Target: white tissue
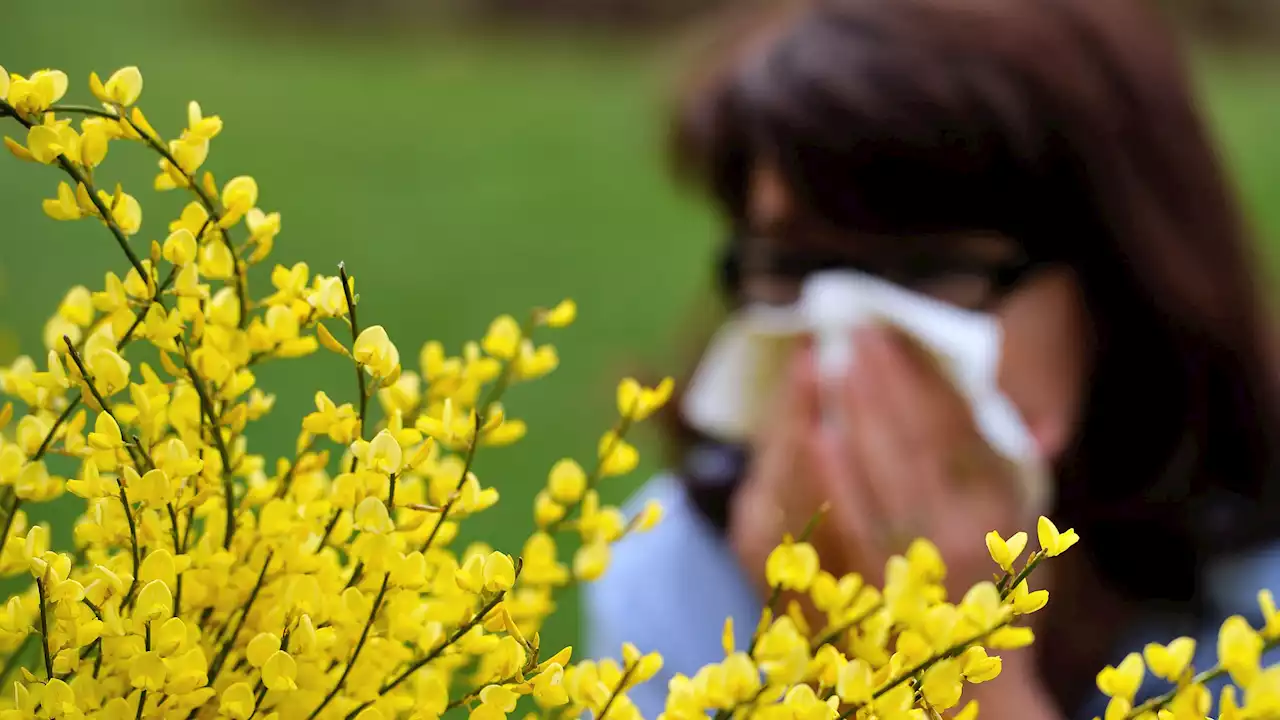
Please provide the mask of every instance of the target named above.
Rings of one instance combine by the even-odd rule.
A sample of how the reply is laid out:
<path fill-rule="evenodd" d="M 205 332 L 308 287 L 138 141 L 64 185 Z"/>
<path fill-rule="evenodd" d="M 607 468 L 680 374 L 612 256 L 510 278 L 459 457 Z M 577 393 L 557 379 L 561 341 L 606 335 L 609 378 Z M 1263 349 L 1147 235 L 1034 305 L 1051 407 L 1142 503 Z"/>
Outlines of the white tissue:
<path fill-rule="evenodd" d="M 713 339 L 686 392 L 681 409 L 686 421 L 701 432 L 725 442 L 747 442 L 761 426 L 795 339 L 803 335 L 813 336 L 819 374 L 824 382 L 838 381 L 856 359 L 850 331 L 872 321 L 890 324 L 909 334 L 938 357 L 941 367 L 973 411 L 977 428 L 991 447 L 1015 466 L 1026 510 L 1031 515 L 1047 513 L 1050 500 L 1049 473 L 1030 432 L 1010 400 L 998 388 L 997 377 L 1002 334 L 998 321 L 991 315 L 958 308 L 865 274 L 840 270 L 816 274 L 804 283 L 800 298 L 793 306 L 750 306 L 727 321 Z M 824 398 L 836 398 L 835 392 L 826 392 Z"/>

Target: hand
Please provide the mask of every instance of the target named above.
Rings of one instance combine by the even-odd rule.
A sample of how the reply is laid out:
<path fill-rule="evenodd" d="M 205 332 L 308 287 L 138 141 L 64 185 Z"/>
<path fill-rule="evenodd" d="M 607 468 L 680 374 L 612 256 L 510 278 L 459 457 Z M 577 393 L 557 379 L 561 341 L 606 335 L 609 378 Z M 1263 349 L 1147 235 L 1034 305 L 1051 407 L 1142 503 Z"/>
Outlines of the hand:
<path fill-rule="evenodd" d="M 835 575 L 859 572 L 869 582 L 882 584 L 885 561 L 918 537 L 929 538 L 939 549 L 948 567 L 948 592 L 954 601 L 976 582 L 991 579 L 996 569 L 985 550 L 984 535 L 993 528 L 1005 535 L 1029 527 L 1032 518 L 1020 517 L 1018 493 L 1010 467 L 980 438 L 969 409 L 923 350 L 890 329 L 874 328 L 857 331 L 854 341 L 858 356 L 844 383 L 833 390 L 819 385 L 809 347 L 797 351 L 768 428 L 756 441 L 753 464 L 734 504 L 729 535 L 744 566 L 763 584 L 764 559 L 785 533 L 797 534 L 825 502 L 830 508 L 811 540 L 819 552 L 824 568 Z M 823 394 L 831 391 L 839 422 L 835 428 L 822 424 Z"/>

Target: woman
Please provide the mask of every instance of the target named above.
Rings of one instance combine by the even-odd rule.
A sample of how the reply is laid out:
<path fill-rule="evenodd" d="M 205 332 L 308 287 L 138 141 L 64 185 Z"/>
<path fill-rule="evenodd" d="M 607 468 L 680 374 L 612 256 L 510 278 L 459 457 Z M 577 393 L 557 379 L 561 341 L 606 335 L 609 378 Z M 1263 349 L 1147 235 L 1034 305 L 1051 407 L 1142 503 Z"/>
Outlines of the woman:
<path fill-rule="evenodd" d="M 1217 624 L 1231 612 L 1254 616 L 1254 593 L 1277 573 L 1265 549 L 1277 533 L 1272 472 L 1276 403 L 1269 328 L 1249 241 L 1169 34 L 1138 3 L 1127 0 L 815 0 L 775 12 L 744 34 L 689 94 L 676 119 L 679 166 L 710 195 L 730 230 L 722 284 L 727 305 L 789 301 L 806 275 L 821 268 L 853 267 L 955 304 L 993 313 L 1004 331 L 1000 381 L 1055 470 L 1055 519 L 1084 539 L 1039 579 L 1054 587 L 1033 650 L 1008 654 L 1002 679 L 976 688 L 985 719 L 1046 720 L 1096 714 L 1094 674 L 1147 641 L 1190 634 L 1201 638 L 1199 663 L 1211 661 Z M 829 571 L 874 574 L 907 537 L 923 534 L 940 546 L 956 588 L 991 577 L 981 540 L 986 530 L 1030 529 L 1035 519 L 1020 516 L 998 464 L 972 461 L 978 443 L 968 413 L 899 337 L 885 331 L 864 331 L 857 339 L 860 359 L 839 397 L 853 422 L 840 437 L 820 431 L 811 359 L 800 350 L 769 427 L 751 448 L 721 446 L 678 423 L 674 441 L 681 472 L 652 482 L 641 495 L 661 499 L 671 515 L 657 533 L 622 544 L 610 573 L 588 595 L 588 628 L 599 654 L 612 654 L 625 638 L 666 655 L 665 678 L 720 659 L 719 630 L 726 614 L 748 635 L 760 610 L 764 557 L 786 529 L 794 532 L 825 499 L 833 505 L 815 541 Z M 634 695 L 647 717 L 659 713 L 666 686 L 661 678 Z"/>

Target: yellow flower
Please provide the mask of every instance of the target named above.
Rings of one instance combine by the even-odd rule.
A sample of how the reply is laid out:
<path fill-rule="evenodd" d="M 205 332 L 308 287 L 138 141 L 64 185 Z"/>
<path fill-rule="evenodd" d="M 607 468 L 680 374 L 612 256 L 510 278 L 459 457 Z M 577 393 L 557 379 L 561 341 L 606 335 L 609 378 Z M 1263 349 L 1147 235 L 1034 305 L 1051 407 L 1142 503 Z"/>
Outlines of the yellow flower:
<path fill-rule="evenodd" d="M 645 388 L 636 380 L 632 378 L 626 378 L 619 384 L 617 392 L 617 405 L 619 414 L 634 421 L 640 421 L 646 419 L 654 412 L 662 407 L 670 398 L 674 388 L 674 381 L 670 378 L 666 378 L 655 388 Z"/>
<path fill-rule="evenodd" d="M 1034 641 L 1034 632 L 1031 627 L 1009 626 L 997 629 L 989 635 L 986 642 L 987 646 L 993 649 L 1013 650 L 1031 645 Z"/>
<path fill-rule="evenodd" d="M 80 143 L 80 150 L 78 160 L 84 165 L 91 168 L 96 167 L 105 160 L 109 147 L 109 141 L 111 137 L 108 130 L 103 125 L 85 125 Z"/>
<path fill-rule="evenodd" d="M 93 449 L 108 451 L 124 447 L 124 443 L 120 428 L 113 416 L 105 412 L 100 412 L 95 422 L 94 431 L 88 434 L 88 443 Z"/>
<path fill-rule="evenodd" d="M 638 450 L 614 431 L 609 431 L 600 440 L 598 450 L 600 461 L 600 475 L 604 477 L 613 477 L 628 474 L 638 465 L 639 457 Z"/>
<path fill-rule="evenodd" d="M 1237 615 L 1228 618 L 1221 626 L 1218 638 L 1218 657 L 1221 664 L 1230 674 L 1234 682 L 1244 687 L 1260 673 L 1260 661 L 1264 642 L 1260 635 L 1253 629 L 1243 617 Z"/>
<path fill-rule="evenodd" d="M 1264 627 L 1260 633 L 1268 640 L 1280 638 L 1280 612 L 1278 612 L 1273 594 L 1269 589 L 1263 589 L 1258 592 L 1258 601 L 1264 621 Z"/>
<path fill-rule="evenodd" d="M 239 176 L 229 181 L 224 187 L 221 195 L 221 199 L 225 209 L 223 217 L 218 222 L 219 227 L 228 228 L 236 224 L 251 209 L 257 204 L 258 196 L 258 186 L 254 178 L 247 176 Z"/>
<path fill-rule="evenodd" d="M 370 374 L 379 379 L 394 382 L 399 373 L 399 353 L 382 326 L 374 325 L 362 331 L 355 342 L 351 352 L 353 356 Z"/>
<path fill-rule="evenodd" d="M 383 429 L 369 442 L 357 441 L 352 447 L 352 453 L 361 458 L 362 467 L 371 471 L 388 475 L 398 473 L 403 467 L 403 451 L 398 441 L 388 430 Z"/>
<path fill-rule="evenodd" d="M 45 213 L 53 219 L 67 221 L 80 219 L 85 216 L 70 185 L 65 182 L 59 182 L 56 198 L 42 200 L 42 207 Z"/>
<path fill-rule="evenodd" d="M 961 656 L 961 670 L 964 677 L 969 683 L 981 683 L 989 681 L 997 677 L 1002 669 L 1002 659 L 997 656 L 989 656 L 984 648 L 980 646 L 975 646 L 967 649 Z"/>
<path fill-rule="evenodd" d="M 1001 601 L 998 589 L 990 581 L 984 581 L 973 586 L 963 597 L 959 607 L 962 613 L 979 628 L 991 628 L 1000 624 L 1006 616 L 1006 607 Z"/>
<path fill-rule="evenodd" d="M 766 580 L 771 587 L 800 591 L 806 591 L 815 579 L 819 570 L 819 557 L 813 546 L 807 543 L 796 543 L 788 536 L 780 545 L 771 552 L 766 561 Z"/>
<path fill-rule="evenodd" d="M 1145 668 L 1142 655 L 1135 653 L 1129 653 L 1119 665 L 1114 667 L 1109 665 L 1099 672 L 1096 679 L 1098 689 L 1109 697 L 1120 698 L 1132 703 L 1136 694 L 1142 683 Z"/>
<path fill-rule="evenodd" d="M 986 536 L 986 545 L 991 556 L 998 566 L 1007 573 L 1012 573 L 1014 565 L 1025 548 L 1028 538 L 1026 532 L 1017 532 L 1007 540 L 1002 539 L 999 533 L 991 530 Z"/>
<path fill-rule="evenodd" d="M 840 699 L 850 704 L 870 704 L 875 686 L 871 667 L 862 659 L 854 658 L 841 668 L 836 686 L 836 692 Z"/>
<path fill-rule="evenodd" d="M 754 656 L 759 664 L 761 670 L 772 683 L 793 684 L 798 682 L 805 676 L 810 658 L 809 641 L 799 630 L 791 618 L 784 616 L 773 623 L 760 635 Z"/>
<path fill-rule="evenodd" d="M 1056 557 L 1078 542 L 1079 538 L 1073 528 L 1060 533 L 1054 523 L 1046 517 L 1040 516 L 1038 523 L 1038 537 L 1042 550 L 1050 557 Z"/>
<path fill-rule="evenodd" d="M 130 664 L 130 677 L 133 687 L 155 692 L 163 689 L 167 672 L 167 667 L 157 651 L 149 651 L 143 653 L 132 660 Z"/>
<path fill-rule="evenodd" d="M 552 328 L 563 328 L 573 323 L 576 318 L 577 312 L 577 305 L 570 299 L 565 299 L 558 304 L 544 315 L 542 319 L 543 323 Z"/>
<path fill-rule="evenodd" d="M 97 73 L 90 73 L 90 86 L 94 95 L 103 102 L 127 107 L 133 105 L 137 100 L 142 90 L 143 80 L 140 70 L 135 65 L 116 70 L 108 79 L 104 86 Z"/>
<path fill-rule="evenodd" d="M 1048 590 L 1029 591 L 1025 578 L 1014 589 L 1010 597 L 1014 612 L 1021 615 L 1033 613 L 1043 608 L 1048 603 L 1049 595 Z"/>
<path fill-rule="evenodd" d="M 607 568 L 610 558 L 610 546 L 604 541 L 595 541 L 582 546 L 575 554 L 573 564 L 574 575 L 580 580 L 589 582 L 597 579 L 602 576 Z"/>
<path fill-rule="evenodd" d="M 170 233 L 163 246 L 163 258 L 174 265 L 181 266 L 193 262 L 196 258 L 198 249 L 195 236 L 191 231 L 185 228 L 180 228 Z"/>
<path fill-rule="evenodd" d="M 60 156 L 71 149 L 66 146 L 64 137 L 56 127 L 48 125 L 33 125 L 28 132 L 26 150 L 36 162 L 47 164 L 53 163 Z"/>
<path fill-rule="evenodd" d="M 222 714 L 235 720 L 248 720 L 254 709 L 255 699 L 253 688 L 247 683 L 241 682 L 230 685 L 222 694 L 219 707 Z"/>
<path fill-rule="evenodd" d="M 394 531 L 395 525 L 389 514 L 387 507 L 380 498 L 371 496 L 363 499 L 355 509 L 355 526 L 365 532 L 385 535 Z"/>
<path fill-rule="evenodd" d="M 141 229 L 142 217 L 142 208 L 137 199 L 117 188 L 117 192 L 113 195 L 109 194 L 102 190 L 98 190 L 98 196 L 103 205 L 110 211 L 111 217 L 124 235 L 128 236 L 136 234 Z"/>
<path fill-rule="evenodd" d="M 1157 643 L 1148 643 L 1143 650 L 1143 656 L 1152 672 L 1156 676 L 1172 682 L 1177 682 L 1189 666 L 1196 648 L 1196 641 L 1188 637 L 1179 637 L 1167 645 L 1161 645 Z"/>
<path fill-rule="evenodd" d="M 281 639 L 273 633 L 267 632 L 261 632 L 248 642 L 245 652 L 245 659 L 254 667 L 261 668 L 273 654 L 281 649 Z"/>
<path fill-rule="evenodd" d="M 952 716 L 952 720 L 976 720 L 979 716 L 979 705 L 978 701 L 974 700 L 969 702 L 958 712 Z"/>
<path fill-rule="evenodd" d="M 504 315 L 494 320 L 490 326 L 484 338 L 482 345 L 485 352 L 494 357 L 503 360 L 509 360 L 514 359 L 522 338 L 522 332 L 518 323 L 510 315 Z"/>
<path fill-rule="evenodd" d="M 483 576 L 484 589 L 489 592 L 505 591 L 511 589 L 515 582 L 516 576 L 514 564 L 509 555 L 493 551 L 484 561 Z"/>
<path fill-rule="evenodd" d="M 162 507 L 174 500 L 176 496 L 175 489 L 167 475 L 162 470 L 154 469 L 139 477 L 134 473 L 136 480 L 130 484 L 133 493 L 131 499 L 144 503 L 152 507 Z M 130 467 L 126 472 L 133 472 Z"/>
<path fill-rule="evenodd" d="M 173 597 L 168 587 L 163 581 L 153 580 L 145 585 L 137 596 L 134 616 L 145 621 L 152 621 L 163 618 L 168 618 L 172 613 Z"/>
<path fill-rule="evenodd" d="M 634 527 L 637 531 L 644 532 L 650 531 L 654 528 L 661 522 L 663 515 L 663 507 L 657 500 L 650 500 L 643 506 L 641 510 L 634 519 L 632 523 Z"/>
<path fill-rule="evenodd" d="M 85 499 L 90 500 L 106 497 L 114 497 L 118 492 L 118 486 L 114 479 L 106 478 L 101 475 L 95 462 L 87 460 L 81 468 L 81 478 L 68 480 L 66 486 L 68 491 Z"/>
<path fill-rule="evenodd" d="M 921 683 L 921 691 L 927 701 L 937 710 L 948 710 L 959 703 L 963 687 L 961 680 L 961 664 L 955 659 L 945 659 L 940 661 L 924 673 L 923 679 Z"/>
<path fill-rule="evenodd" d="M 586 489 L 587 477 L 580 465 L 571 459 L 562 459 L 553 466 L 550 472 L 548 483 L 548 489 L 552 498 L 562 504 L 568 505 L 579 501 Z"/>
<path fill-rule="evenodd" d="M 297 675 L 297 665 L 293 657 L 286 652 L 278 650 L 270 655 L 262 667 L 262 679 L 265 686 L 269 689 L 275 691 L 285 691 L 297 689 L 296 679 Z"/>
<path fill-rule="evenodd" d="M 22 113 L 29 115 L 42 113 L 63 97 L 68 87 L 68 78 L 62 71 L 45 69 L 37 71 L 28 78 L 15 74 L 10 75 L 7 96 L 9 104 Z"/>

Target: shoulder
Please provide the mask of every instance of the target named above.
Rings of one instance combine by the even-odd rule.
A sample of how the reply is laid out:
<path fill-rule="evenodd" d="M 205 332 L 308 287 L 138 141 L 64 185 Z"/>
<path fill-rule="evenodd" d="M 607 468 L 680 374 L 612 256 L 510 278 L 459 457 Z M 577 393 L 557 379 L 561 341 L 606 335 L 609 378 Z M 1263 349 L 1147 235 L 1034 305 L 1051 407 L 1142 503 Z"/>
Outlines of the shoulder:
<path fill-rule="evenodd" d="M 663 506 L 664 516 L 658 526 L 648 533 L 632 535 L 615 545 L 612 561 L 605 577 L 584 587 L 584 620 L 588 652 L 593 658 L 618 657 L 623 642 L 632 642 L 644 652 L 658 651 L 664 656 L 664 671 L 648 685 L 664 698 L 667 681 L 678 672 L 691 676 L 704 665 L 722 660 L 721 635 L 726 617 L 733 617 L 737 633 L 750 632 L 759 617 L 761 604 L 724 539 L 706 522 L 692 505 L 677 478 L 662 475 L 646 484 L 629 502 L 626 509 L 630 515 L 651 500 Z M 655 708 L 643 707 L 642 712 L 654 712 Z"/>

